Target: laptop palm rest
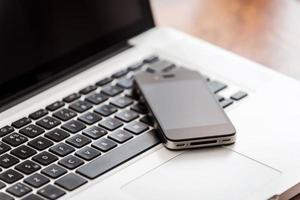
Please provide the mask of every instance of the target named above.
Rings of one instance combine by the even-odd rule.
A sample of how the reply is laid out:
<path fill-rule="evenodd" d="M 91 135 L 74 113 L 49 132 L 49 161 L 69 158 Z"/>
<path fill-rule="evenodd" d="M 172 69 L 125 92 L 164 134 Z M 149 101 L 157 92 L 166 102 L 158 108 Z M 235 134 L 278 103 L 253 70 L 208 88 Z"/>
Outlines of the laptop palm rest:
<path fill-rule="evenodd" d="M 263 187 L 269 184 L 275 179 L 280 176 L 280 172 L 247 157 L 225 148 L 211 148 L 205 149 L 189 151 L 178 156 L 159 167 L 151 171 L 123 186 L 122 190 L 137 199 L 170 199 L 170 194 L 177 199 L 213 199 L 226 199 L 237 200 L 249 198 L 250 195 L 256 192 Z"/>

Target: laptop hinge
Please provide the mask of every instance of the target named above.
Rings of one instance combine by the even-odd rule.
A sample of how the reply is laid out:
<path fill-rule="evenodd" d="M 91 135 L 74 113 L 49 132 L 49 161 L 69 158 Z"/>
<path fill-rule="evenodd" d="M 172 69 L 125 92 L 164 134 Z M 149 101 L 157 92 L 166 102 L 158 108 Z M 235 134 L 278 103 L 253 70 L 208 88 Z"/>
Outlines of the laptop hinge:
<path fill-rule="evenodd" d="M 86 59 L 76 64 L 72 68 L 73 70 L 64 71 L 58 75 L 52 76 L 53 78 L 52 80 L 46 83 L 42 83 L 33 87 L 27 89 L 22 91 L 22 93 L 17 94 L 7 99 L 3 102 L 0 103 L 2 104 L 0 107 L 0 113 L 38 94 L 74 76 L 81 72 L 86 70 L 122 52 L 134 46 L 125 41 L 122 42 L 117 44 Z"/>

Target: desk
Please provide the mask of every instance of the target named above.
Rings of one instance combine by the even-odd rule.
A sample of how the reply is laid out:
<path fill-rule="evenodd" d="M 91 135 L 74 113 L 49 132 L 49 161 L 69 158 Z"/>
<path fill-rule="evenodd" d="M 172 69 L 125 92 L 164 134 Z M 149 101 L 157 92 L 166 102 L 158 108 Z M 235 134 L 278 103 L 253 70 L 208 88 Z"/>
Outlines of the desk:
<path fill-rule="evenodd" d="M 171 26 L 217 45 L 276 70 L 296 78 L 300 80 L 300 0 L 151 0 L 152 7 L 155 19 L 157 25 Z"/>

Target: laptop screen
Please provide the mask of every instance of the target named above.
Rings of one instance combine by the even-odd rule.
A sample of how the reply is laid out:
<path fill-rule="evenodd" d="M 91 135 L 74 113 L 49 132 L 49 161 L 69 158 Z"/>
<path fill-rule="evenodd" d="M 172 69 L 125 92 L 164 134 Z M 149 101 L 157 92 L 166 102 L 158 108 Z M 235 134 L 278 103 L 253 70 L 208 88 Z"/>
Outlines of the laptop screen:
<path fill-rule="evenodd" d="M 7 0 L 0 0 L 0 107 L 16 98 L 22 96 L 32 90 L 44 85 L 44 86 L 58 77 L 66 74 L 79 68 L 75 64 L 134 36 L 154 26 L 149 5 L 148 0 L 90 0 L 86 1 L 78 0 Z"/>

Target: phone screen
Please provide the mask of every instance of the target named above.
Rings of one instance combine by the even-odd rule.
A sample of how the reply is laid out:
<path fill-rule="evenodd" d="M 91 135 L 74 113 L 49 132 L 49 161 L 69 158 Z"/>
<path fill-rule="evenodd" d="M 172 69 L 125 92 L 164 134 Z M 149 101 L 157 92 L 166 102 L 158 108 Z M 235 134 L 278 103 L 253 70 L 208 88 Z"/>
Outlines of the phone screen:
<path fill-rule="evenodd" d="M 235 130 L 229 119 L 214 96 L 208 88 L 205 81 L 198 72 L 187 70 L 180 70 L 174 73 L 173 72 L 173 77 L 166 78 L 162 75 L 141 74 L 136 76 L 136 83 L 150 110 L 158 123 L 159 127 L 167 138 L 170 140 L 191 140 L 195 139 L 216 137 L 236 134 Z"/>
<path fill-rule="evenodd" d="M 212 101 L 211 95 L 200 80 L 183 80 L 179 81 L 173 81 L 160 83 L 144 84 L 142 89 L 151 107 L 153 113 L 157 113 L 155 115 L 161 126 L 164 130 L 204 126 L 208 126 L 227 123 L 227 119 L 219 108 L 216 101 Z"/>

